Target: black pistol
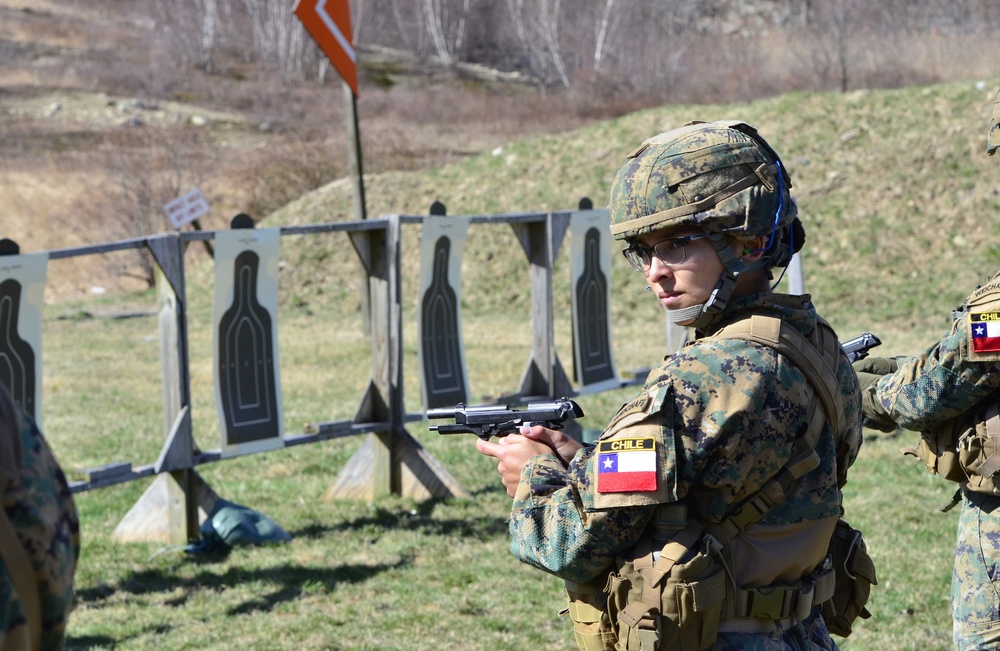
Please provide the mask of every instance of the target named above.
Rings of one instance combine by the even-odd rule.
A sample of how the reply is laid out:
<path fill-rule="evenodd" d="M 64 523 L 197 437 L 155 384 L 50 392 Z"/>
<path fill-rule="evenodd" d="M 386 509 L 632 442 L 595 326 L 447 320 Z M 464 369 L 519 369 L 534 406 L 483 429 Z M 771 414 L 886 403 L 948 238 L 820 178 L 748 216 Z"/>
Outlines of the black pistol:
<path fill-rule="evenodd" d="M 842 343 L 842 348 L 847 355 L 851 363 L 864 358 L 868 356 L 870 349 L 881 344 L 881 341 L 874 334 L 864 331 L 861 335 L 848 341 Z"/>
<path fill-rule="evenodd" d="M 584 413 L 577 403 L 567 397 L 554 400 L 529 402 L 523 410 L 512 409 L 507 405 L 491 405 L 467 406 L 461 403 L 453 407 L 429 409 L 426 414 L 427 420 L 440 419 L 453 419 L 455 424 L 448 424 L 429 426 L 430 431 L 436 431 L 441 434 L 472 433 L 487 441 L 493 436 L 502 437 L 515 432 L 524 424 L 543 426 L 550 429 L 562 429 L 564 420 L 582 417 Z"/>

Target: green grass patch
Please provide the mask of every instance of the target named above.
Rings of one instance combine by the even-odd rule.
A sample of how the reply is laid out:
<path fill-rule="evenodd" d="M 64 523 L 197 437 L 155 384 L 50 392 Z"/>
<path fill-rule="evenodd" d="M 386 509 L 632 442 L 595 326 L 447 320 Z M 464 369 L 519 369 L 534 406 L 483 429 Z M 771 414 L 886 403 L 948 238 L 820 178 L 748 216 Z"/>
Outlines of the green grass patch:
<path fill-rule="evenodd" d="M 110 533 L 149 483 L 145 480 L 79 494 L 84 546 L 77 578 L 79 604 L 71 620 L 68 649 L 260 648 L 269 649 L 483 649 L 572 648 L 570 624 L 556 613 L 564 606 L 560 581 L 518 563 L 508 551 L 507 518 L 510 502 L 499 483 L 493 463 L 474 452 L 472 436 L 437 437 L 418 422 L 408 429 L 472 495 L 472 499 L 438 499 L 420 502 L 392 496 L 372 502 L 324 501 L 321 497 L 362 441 L 358 438 L 335 440 L 199 466 L 199 472 L 222 497 L 269 514 L 295 538 L 286 545 L 236 549 L 225 557 L 193 555 L 151 543 L 118 544 Z M 950 498 L 950 486 L 931 477 L 898 452 L 905 438 L 869 434 L 846 490 L 848 520 L 864 531 L 881 579 L 869 605 L 875 617 L 860 624 L 843 648 L 946 649 L 950 647 L 949 587 L 955 517 L 935 510 Z M 45 321 L 52 337 L 72 323 L 73 354 L 47 349 L 47 382 L 60 386 L 46 401 L 52 445 L 69 470 L 91 459 L 152 461 L 162 440 L 156 358 L 143 338 L 153 319 L 65 319 Z M 352 318 L 342 324 L 313 304 L 309 312 L 282 306 L 281 349 L 289 431 L 302 421 L 349 410 L 368 361 L 367 341 L 349 334 Z M 519 340 L 520 319 L 479 319 L 464 322 L 480 384 L 489 377 L 516 382 L 531 347 Z M 634 389 L 578 397 L 586 412 L 582 425 L 599 430 Z M 196 423 L 202 445 L 216 445 L 217 426 L 208 398 L 207 370 L 198 373 Z M 87 359 L 91 381 L 116 384 L 114 389 L 93 389 L 66 359 Z M 121 342 L 139 342 L 125 364 L 117 354 L 101 355 Z M 412 409 L 420 400 L 411 392 L 406 399 Z M 195 314 L 191 321 L 203 324 L 208 316 Z M 201 300 L 191 300 L 194 310 L 206 308 Z"/>

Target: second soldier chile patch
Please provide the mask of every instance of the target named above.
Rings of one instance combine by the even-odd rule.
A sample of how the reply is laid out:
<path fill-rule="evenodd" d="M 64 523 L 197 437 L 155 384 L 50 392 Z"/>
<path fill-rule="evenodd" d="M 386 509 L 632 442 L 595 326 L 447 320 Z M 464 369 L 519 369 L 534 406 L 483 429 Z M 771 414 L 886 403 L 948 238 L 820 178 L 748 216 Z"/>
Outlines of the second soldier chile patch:
<path fill-rule="evenodd" d="M 969 298 L 967 309 L 969 313 L 968 324 L 968 350 L 964 351 L 969 359 L 976 361 L 995 361 L 1000 360 L 1000 277 L 995 277 L 975 291 Z"/>
<path fill-rule="evenodd" d="M 978 312 L 970 314 L 972 353 L 993 353 L 1000 352 L 1000 313 L 994 312 Z"/>

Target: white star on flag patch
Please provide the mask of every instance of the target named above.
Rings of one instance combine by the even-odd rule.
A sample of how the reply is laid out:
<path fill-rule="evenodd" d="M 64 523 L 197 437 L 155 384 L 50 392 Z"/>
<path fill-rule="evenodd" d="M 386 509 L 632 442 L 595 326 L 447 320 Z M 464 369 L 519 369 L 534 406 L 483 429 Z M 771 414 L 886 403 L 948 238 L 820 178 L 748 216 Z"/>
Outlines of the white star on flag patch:
<path fill-rule="evenodd" d="M 598 446 L 597 471 L 597 489 L 599 493 L 632 492 L 648 492 L 657 490 L 656 455 L 656 444 L 654 438 L 633 438 L 601 441 Z"/>

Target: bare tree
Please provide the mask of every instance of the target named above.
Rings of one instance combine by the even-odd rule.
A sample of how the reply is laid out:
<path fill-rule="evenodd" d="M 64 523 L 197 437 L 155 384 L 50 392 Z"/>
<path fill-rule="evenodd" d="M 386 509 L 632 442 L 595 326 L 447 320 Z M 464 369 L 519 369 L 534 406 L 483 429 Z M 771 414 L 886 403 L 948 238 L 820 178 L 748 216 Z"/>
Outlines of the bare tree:
<path fill-rule="evenodd" d="M 833 24 L 837 42 L 837 50 L 840 75 L 840 91 L 845 93 L 848 89 L 848 21 L 850 13 L 848 6 L 848 0 L 836 0 L 833 15 Z"/>
<path fill-rule="evenodd" d="M 538 26 L 544 40 L 549 56 L 563 86 L 570 87 L 570 81 L 562 53 L 559 36 L 559 24 L 560 0 L 541 0 L 539 22 Z"/>
<path fill-rule="evenodd" d="M 413 3 L 408 0 L 400 4 L 399 0 L 389 0 L 390 9 L 389 13 L 393 19 L 393 30 L 386 30 L 397 46 L 417 54 L 422 52 L 427 31 L 423 24 L 425 16 L 423 11 L 415 10 Z"/>
<path fill-rule="evenodd" d="M 217 0 L 154 0 L 153 7 L 157 21 L 166 27 L 176 47 L 187 60 L 208 72 L 213 72 L 213 54 L 216 44 L 218 11 Z M 196 62 L 191 60 L 191 53 L 195 53 Z"/>
<path fill-rule="evenodd" d="M 132 239 L 163 232 L 171 228 L 163 209 L 166 203 L 194 187 L 201 173 L 195 162 L 186 152 L 197 151 L 175 134 L 132 127 L 128 131 L 120 132 L 112 146 L 105 150 L 103 168 L 110 175 L 110 183 L 98 190 L 86 208 L 95 212 L 87 222 L 106 224 L 108 239 Z M 155 263 L 146 249 L 134 249 L 132 264 L 109 270 L 115 275 L 141 280 L 151 287 L 155 284 Z M 200 161 L 200 165 L 206 165 L 208 161 Z"/>
<path fill-rule="evenodd" d="M 242 0 L 251 24 L 255 54 L 260 62 L 273 66 L 285 79 L 303 78 L 306 61 L 316 49 L 311 39 L 306 39 L 305 30 L 285 3 L 272 0 Z"/>
<path fill-rule="evenodd" d="M 612 12 L 615 0 L 605 0 L 604 10 L 601 15 L 601 18 L 597 25 L 593 62 L 593 69 L 595 73 L 599 73 L 604 59 L 605 51 L 605 43 L 609 29 L 610 29 Z"/>
<path fill-rule="evenodd" d="M 212 72 L 212 53 L 215 42 L 215 38 L 217 14 L 217 9 L 216 0 L 203 0 L 204 5 L 201 35 L 201 50 L 202 58 L 201 62 L 202 68 L 209 72 Z"/>
<path fill-rule="evenodd" d="M 553 69 L 564 86 L 568 87 L 570 82 L 562 56 L 559 41 L 559 0 L 538 0 L 536 13 L 532 14 L 526 13 L 524 0 L 506 0 L 516 36 L 527 59 L 532 72 L 542 83 L 544 88 L 552 78 Z"/>
<path fill-rule="evenodd" d="M 446 0 L 423 0 L 423 7 L 425 18 L 424 23 L 437 56 L 441 62 L 448 66 L 454 65 L 461 50 L 465 34 L 467 21 L 471 5 L 471 0 L 462 0 L 456 16 L 450 3 Z"/>

